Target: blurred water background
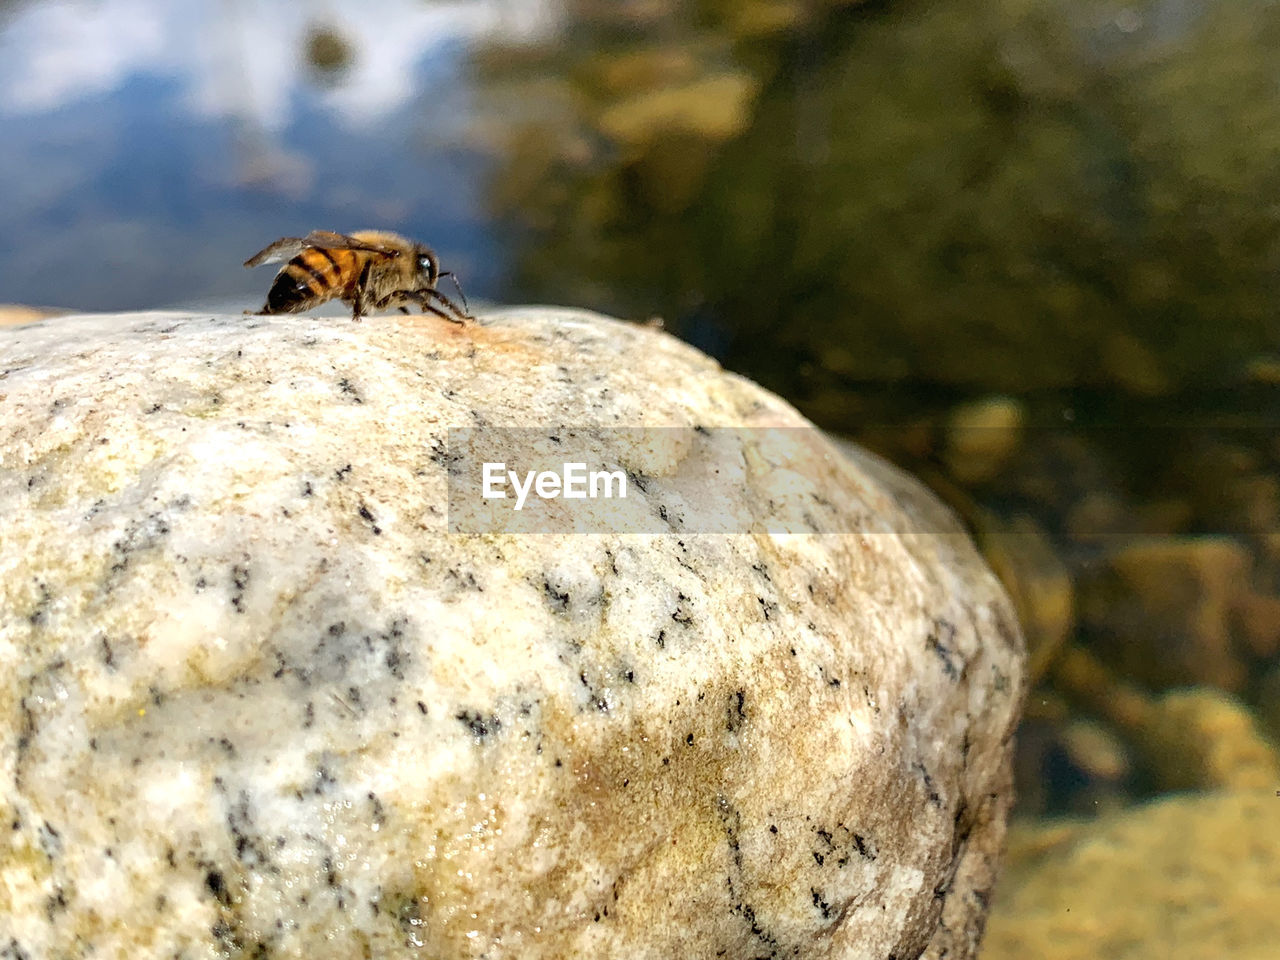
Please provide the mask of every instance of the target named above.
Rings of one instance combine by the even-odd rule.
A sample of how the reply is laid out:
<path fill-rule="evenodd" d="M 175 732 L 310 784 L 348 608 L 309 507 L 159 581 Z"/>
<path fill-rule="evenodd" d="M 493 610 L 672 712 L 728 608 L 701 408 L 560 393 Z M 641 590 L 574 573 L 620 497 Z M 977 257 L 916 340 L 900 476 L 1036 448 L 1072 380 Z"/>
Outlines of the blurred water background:
<path fill-rule="evenodd" d="M 0 1 L 0 301 L 93 310 L 182 306 L 257 307 L 270 278 L 238 264 L 274 237 L 314 229 L 392 228 L 432 243 L 475 299 L 584 305 L 638 321 L 660 316 L 668 328 L 787 397 L 821 426 L 865 443 L 920 475 L 965 517 L 1020 607 L 1038 679 L 1018 746 L 1019 825 L 990 931 L 988 957 L 1274 957 L 1280 875 L 1280 423 L 1280 5 L 1262 0 L 864 0 L 385 0 L 369 5 L 273 0 Z M 1273 814 L 1245 824 L 1257 796 Z"/>

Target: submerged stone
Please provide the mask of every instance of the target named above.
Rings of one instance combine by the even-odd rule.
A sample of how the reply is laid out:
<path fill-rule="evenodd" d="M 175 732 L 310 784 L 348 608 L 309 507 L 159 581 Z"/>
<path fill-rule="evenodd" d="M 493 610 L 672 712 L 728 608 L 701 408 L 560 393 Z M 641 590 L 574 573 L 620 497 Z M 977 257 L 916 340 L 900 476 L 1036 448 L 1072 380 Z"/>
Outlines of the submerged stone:
<path fill-rule="evenodd" d="M 1016 830 L 1011 837 L 1009 875 L 1002 884 L 990 922 L 983 960 L 1020 960 L 1029 956 L 1054 960 L 1092 960 L 1101 956 L 1126 960 L 1189 960 L 1217 956 L 1257 960 L 1274 957 L 1280 933 L 1280 915 L 1272 908 L 1280 878 L 1280 822 L 1275 815 L 1275 791 L 1231 791 L 1175 796 L 1086 823 L 1041 825 Z"/>

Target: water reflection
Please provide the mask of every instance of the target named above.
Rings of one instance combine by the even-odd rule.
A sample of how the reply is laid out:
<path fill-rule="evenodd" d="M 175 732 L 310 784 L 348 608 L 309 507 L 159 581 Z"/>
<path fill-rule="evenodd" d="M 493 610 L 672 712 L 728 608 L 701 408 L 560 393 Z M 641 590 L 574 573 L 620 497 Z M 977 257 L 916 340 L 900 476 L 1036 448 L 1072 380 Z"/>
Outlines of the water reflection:
<path fill-rule="evenodd" d="M 194 117 L 242 117 L 265 129 L 280 130 L 292 125 L 297 98 L 312 98 L 347 127 L 367 127 L 383 121 L 421 91 L 424 61 L 481 38 L 498 37 L 523 42 L 543 37 L 556 28 L 555 7 L 543 0 L 457 0 L 451 3 L 416 0 L 380 0 L 374 13 L 354 17 L 348 4 L 299 4 L 280 0 L 225 0 L 213 3 L 153 0 L 57 0 L 16 4 L 7 14 L 0 37 L 0 114 L 21 115 L 44 112 L 117 91 L 138 76 L 174 78 L 181 89 L 182 107 Z M 335 54 L 346 71 L 340 88 L 316 91 L 307 74 L 309 65 L 326 70 Z"/>
<path fill-rule="evenodd" d="M 262 283 L 239 271 L 238 261 L 272 237 L 317 226 L 397 228 L 435 243 L 478 293 L 492 286 L 497 268 L 491 231 L 477 216 L 486 163 L 468 139 L 470 100 L 461 66 L 472 43 L 500 36 L 518 44 L 543 36 L 556 25 L 550 2 L 383 0 L 374 16 L 354 15 L 350 5 L 142 0 L 13 4 L 0 23 L 0 177 L 8 194 L 0 208 L 0 235 L 23 240 L 8 244 L 0 268 L 0 299 L 112 310 L 225 296 L 237 302 Z"/>
<path fill-rule="evenodd" d="M 1280 347 L 1272 307 L 1278 297 L 1280 113 L 1273 72 L 1280 20 L 1273 6 L 1168 0 L 1128 4 L 1024 2 L 841 4 L 843 12 L 763 1 L 729 5 L 705 1 L 661 4 L 671 15 L 639 26 L 598 3 L 544 62 L 539 82 L 557 90 L 558 115 L 525 119 L 511 138 L 496 209 L 533 236 L 520 257 L 521 283 L 630 313 L 657 311 L 685 335 L 725 342 L 727 359 L 838 424 L 848 382 L 910 382 L 1020 391 L 1083 385 L 1151 396 L 1234 377 L 1261 351 Z M 1230 318 L 1227 329 L 1204 318 Z"/>

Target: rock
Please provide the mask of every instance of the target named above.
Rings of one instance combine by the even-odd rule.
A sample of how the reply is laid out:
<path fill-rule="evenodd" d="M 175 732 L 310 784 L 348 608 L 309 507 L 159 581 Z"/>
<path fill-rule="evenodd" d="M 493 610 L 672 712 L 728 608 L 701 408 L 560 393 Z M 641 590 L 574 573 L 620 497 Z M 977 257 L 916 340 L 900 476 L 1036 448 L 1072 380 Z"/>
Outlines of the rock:
<path fill-rule="evenodd" d="M 67 311 L 55 308 L 39 307 L 17 304 L 0 303 L 0 327 L 23 325 L 50 317 L 64 315 Z"/>
<path fill-rule="evenodd" d="M 1074 586 L 1070 573 L 1056 551 L 1050 538 L 1030 516 L 1020 515 L 1006 521 L 984 510 L 979 527 L 979 538 L 984 555 L 1009 592 L 1026 634 L 1030 657 L 1029 679 L 1033 686 L 1042 677 L 1075 627 Z"/>
<path fill-rule="evenodd" d="M 591 84 L 602 95 L 611 99 L 634 96 L 639 91 L 647 91 L 693 80 L 701 74 L 704 68 L 699 61 L 698 50 L 691 45 L 655 45 L 620 51 L 612 50 L 602 51 L 588 60 L 583 67 Z"/>
<path fill-rule="evenodd" d="M 1269 474 L 1256 473 L 1226 480 L 1220 476 L 1216 498 L 1209 493 L 1223 523 L 1222 529 L 1247 535 L 1261 531 L 1272 532 L 1280 528 L 1280 478 Z"/>
<path fill-rule="evenodd" d="M 632 147 L 644 145 L 664 134 L 688 134 L 713 142 L 719 142 L 732 138 L 744 129 L 749 119 L 749 109 L 758 90 L 758 83 L 745 73 L 726 72 L 699 78 L 684 84 L 649 91 L 611 105 L 598 119 L 599 129 L 617 143 Z"/>
<path fill-rule="evenodd" d="M 1006 397 L 988 397 L 961 406 L 952 411 L 947 428 L 946 465 L 953 477 L 964 485 L 986 482 L 998 475 L 1021 441 L 1025 418 L 1025 409 L 1019 401 Z"/>
<path fill-rule="evenodd" d="M 1067 701 L 1045 685 L 1033 685 L 1018 730 L 1014 767 L 1014 785 L 1018 811 L 1024 817 L 1044 815 L 1051 803 L 1057 806 L 1060 792 L 1052 778 L 1046 775 L 1046 767 L 1059 748 L 1062 728 L 1070 718 L 1071 708 Z"/>
<path fill-rule="evenodd" d="M 1105 639 L 1099 646 L 1125 675 L 1143 680 L 1155 687 L 1202 684 L 1236 692 L 1248 673 L 1234 634 L 1236 610 L 1249 591 L 1250 555 L 1242 545 L 1229 537 L 1170 537 L 1142 539 L 1119 548 L 1110 555 L 1105 573 L 1082 590 L 1082 618 L 1095 634 Z"/>
<path fill-rule="evenodd" d="M 577 311 L 520 309 L 460 328 L 429 317 L 344 318 L 139 315 L 69 317 L 0 334 L 0 767 L 1 793 L 0 903 L 9 949 L 27 957 L 554 957 L 974 957 L 1008 811 L 1011 737 L 1024 688 L 1024 651 L 1010 604 L 954 519 L 915 483 L 865 452 L 842 454 L 784 403 L 665 334 Z M 618 458 L 637 455 L 611 426 L 682 426 L 689 443 L 652 450 L 642 500 L 670 531 L 654 535 L 451 534 L 449 427 L 586 427 Z M 757 427 L 767 439 L 735 449 L 745 482 L 703 485 L 703 500 L 766 524 L 781 506 L 754 493 L 774 473 L 813 495 L 805 510 L 845 535 L 677 533 L 675 480 L 723 426 Z M 775 440 L 793 455 L 768 461 Z"/>
<path fill-rule="evenodd" d="M 1253 655 L 1261 659 L 1268 659 L 1280 652 L 1280 597 L 1272 594 L 1265 595 L 1251 592 L 1241 597 L 1235 609 L 1237 623 L 1241 637 Z"/>
<path fill-rule="evenodd" d="M 1052 665 L 1051 675 L 1054 689 L 1073 698 L 1093 712 L 1107 719 L 1119 730 L 1133 737 L 1140 737 L 1154 725 L 1157 709 L 1156 703 L 1143 689 L 1119 677 L 1106 665 L 1080 644 L 1067 644 Z"/>
<path fill-rule="evenodd" d="M 1045 428 L 1035 431 L 1027 437 L 1005 475 L 1001 477 L 998 493 L 1019 502 L 1030 504 L 1038 516 L 1060 517 L 1064 521 L 1089 498 L 1107 497 L 1114 504 L 1105 511 L 1110 514 L 1115 507 L 1124 514 L 1129 511 L 1123 478 L 1108 462 L 1109 452 L 1099 444 L 1097 436 Z M 1133 532 L 1132 520 L 1117 529 L 1112 526 L 1116 519 L 1111 516 L 1108 526 L 1087 533 Z M 1098 510 L 1085 504 L 1087 513 Z"/>
<path fill-rule="evenodd" d="M 1135 336 L 1114 330 L 1101 339 L 1100 363 L 1103 370 L 1118 386 L 1140 396 L 1155 396 L 1167 393 L 1171 386 L 1169 377 L 1163 369 L 1156 351 Z"/>
<path fill-rule="evenodd" d="M 1280 742 L 1280 664 L 1268 669 L 1259 682 L 1258 711 L 1260 724 L 1274 742 Z"/>
<path fill-rule="evenodd" d="M 747 0 L 731 7 L 726 25 L 737 38 L 757 39 L 787 34 L 804 24 L 810 11 L 805 4 L 789 0 Z"/>
<path fill-rule="evenodd" d="M 1109 728 L 1095 721 L 1083 719 L 1073 719 L 1062 730 L 1061 741 L 1063 749 L 1075 766 L 1084 776 L 1108 786 L 1119 784 L 1131 774 L 1131 768 L 1127 748 Z"/>
<path fill-rule="evenodd" d="M 1261 355 L 1245 362 L 1242 378 L 1249 382 L 1274 386 L 1280 384 L 1280 358 L 1273 355 Z"/>
<path fill-rule="evenodd" d="M 1056 687 L 1107 719 L 1133 743 L 1158 784 L 1162 789 L 1259 788 L 1280 781 L 1280 756 L 1244 703 L 1210 687 L 1170 691 L 1158 698 L 1150 697 L 1138 688 L 1116 677 L 1107 667 L 1081 647 L 1068 647 L 1054 666 L 1053 677 Z"/>
<path fill-rule="evenodd" d="M 1034 687 L 1018 731 L 1014 778 L 1018 814 L 1024 818 L 1049 814 L 1079 813 L 1091 816 L 1129 804 L 1134 780 L 1130 749 L 1109 725 L 1093 720 L 1072 716 L 1070 705 L 1050 688 Z"/>
<path fill-rule="evenodd" d="M 1110 491 L 1092 491 L 1085 494 L 1069 508 L 1063 520 L 1063 528 L 1066 535 L 1073 542 L 1105 545 L 1107 538 L 1134 532 L 1133 518 L 1122 499 Z"/>
<path fill-rule="evenodd" d="M 1211 689 L 1172 690 L 1159 700 L 1150 726 L 1143 734 L 1143 748 L 1162 788 L 1170 790 L 1215 788 L 1258 789 L 1280 786 L 1280 760 L 1275 747 L 1260 730 L 1257 721 L 1244 704 L 1232 697 Z"/>
<path fill-rule="evenodd" d="M 983 960 L 1094 960 L 1100 956 L 1120 960 L 1196 960 L 1227 955 L 1236 960 L 1270 960 L 1280 939 L 1280 913 L 1274 909 L 1276 890 L 1280 888 L 1280 820 L 1272 790 L 1175 797 L 1073 828 L 1054 823 L 1026 832 L 1011 832 L 1009 864 L 990 918 Z"/>

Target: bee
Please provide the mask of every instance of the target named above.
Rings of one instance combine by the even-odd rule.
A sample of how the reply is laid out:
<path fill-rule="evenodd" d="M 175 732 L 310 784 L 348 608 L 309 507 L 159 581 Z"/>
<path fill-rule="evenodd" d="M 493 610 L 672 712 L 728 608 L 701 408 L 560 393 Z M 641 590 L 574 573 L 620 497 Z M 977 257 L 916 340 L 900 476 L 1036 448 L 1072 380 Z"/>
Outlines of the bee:
<path fill-rule="evenodd" d="M 437 255 L 428 247 L 391 232 L 367 230 L 345 235 L 317 229 L 303 238 L 280 238 L 244 262 L 246 268 L 288 260 L 277 273 L 259 315 L 302 312 L 336 297 L 351 305 L 354 322 L 371 312 L 394 307 L 407 314 L 410 302 L 451 322 L 463 324 L 472 318 L 456 276 L 450 271 L 441 272 Z M 436 288 L 443 277 L 451 277 L 462 300 L 462 307 Z"/>

